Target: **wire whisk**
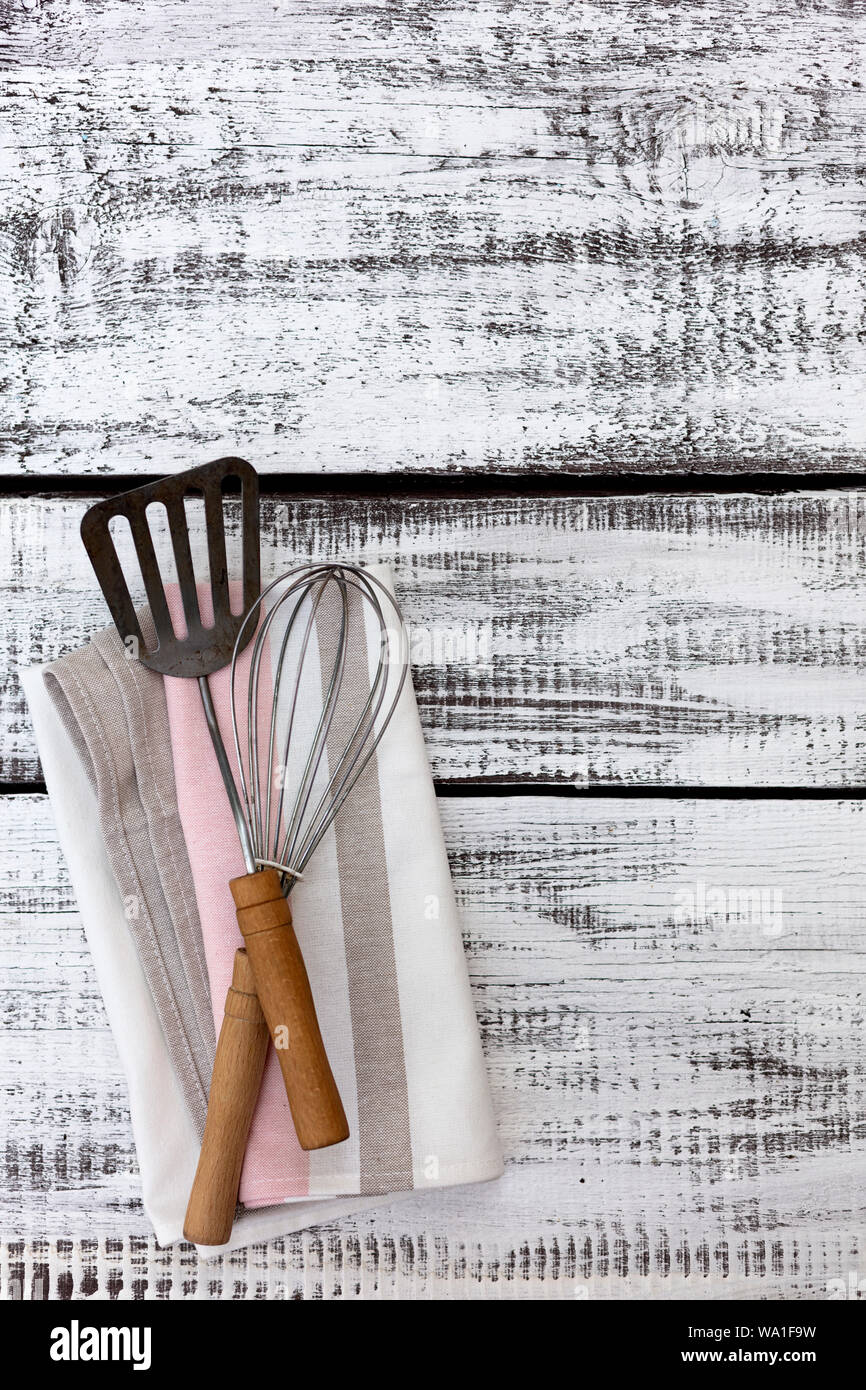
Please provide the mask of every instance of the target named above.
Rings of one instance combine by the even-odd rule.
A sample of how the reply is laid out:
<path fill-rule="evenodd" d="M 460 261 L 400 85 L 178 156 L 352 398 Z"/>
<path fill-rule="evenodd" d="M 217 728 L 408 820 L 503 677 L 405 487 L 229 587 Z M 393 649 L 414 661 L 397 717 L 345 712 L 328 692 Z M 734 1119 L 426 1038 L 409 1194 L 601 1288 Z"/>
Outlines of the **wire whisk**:
<path fill-rule="evenodd" d="M 397 707 L 409 671 L 409 640 L 398 604 L 383 583 L 366 569 L 352 564 L 323 562 L 296 566 L 272 582 L 249 609 L 237 638 L 231 664 L 232 721 L 239 782 L 254 867 L 278 870 L 288 895 L 373 757 Z M 322 684 L 321 707 L 312 732 L 303 738 L 301 704 L 312 703 L 308 682 Z M 249 670 L 244 691 L 239 668 L 248 646 Z M 363 671 L 347 670 L 352 645 L 351 663 L 362 663 Z M 250 626 L 256 633 L 250 644 Z"/>

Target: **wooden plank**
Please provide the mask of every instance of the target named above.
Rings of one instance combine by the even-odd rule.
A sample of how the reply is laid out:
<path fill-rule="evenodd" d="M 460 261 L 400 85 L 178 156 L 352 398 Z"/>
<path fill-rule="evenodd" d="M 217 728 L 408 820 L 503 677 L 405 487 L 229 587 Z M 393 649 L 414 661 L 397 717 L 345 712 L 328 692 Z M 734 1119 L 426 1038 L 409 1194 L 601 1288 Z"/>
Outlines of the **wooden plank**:
<path fill-rule="evenodd" d="M 850 6 L 819 0 L 808 9 L 793 8 L 782 0 L 739 0 L 736 8 L 716 0 L 672 18 L 662 3 L 611 4 L 596 0 L 577 6 L 567 0 L 486 0 L 480 5 L 408 2 L 397 7 L 315 0 L 291 7 L 266 0 L 235 0 L 230 9 L 201 0 L 156 0 L 136 15 L 120 0 L 102 0 L 96 9 L 85 0 L 67 0 L 60 13 L 4 3 L 0 59 L 18 68 L 37 57 L 58 66 L 198 62 L 221 54 L 290 64 L 299 72 L 340 74 L 347 92 L 375 79 L 388 87 L 492 89 L 504 95 L 569 96 L 586 77 L 620 79 L 639 69 L 683 84 L 701 70 L 718 78 L 738 72 L 765 81 L 814 83 L 816 67 L 830 84 L 851 73 L 862 36 Z"/>
<path fill-rule="evenodd" d="M 623 1297 L 822 1297 L 861 1266 L 864 1066 L 861 1051 L 864 902 L 863 802 L 579 801 L 560 798 L 447 799 L 441 806 L 481 1028 L 509 1167 L 501 1182 L 434 1194 L 240 1254 L 203 1272 L 188 1250 L 156 1252 L 136 1195 L 135 1157 L 121 1078 L 45 797 L 0 799 L 0 952 L 5 1026 L 0 1034 L 0 1081 L 7 1099 L 0 1205 L 2 1294 L 45 1281 L 79 1295 L 115 1284 L 152 1296 L 280 1296 Z"/>
<path fill-rule="evenodd" d="M 862 493 L 820 495 L 590 498 L 267 498 L 262 502 L 264 571 L 275 574 L 302 556 L 392 561 L 413 637 L 415 680 L 434 773 L 443 780 L 534 781 L 635 786 L 846 786 L 866 784 L 862 682 L 866 528 Z M 4 616 L 0 637 L 3 778 L 19 781 L 39 777 L 37 755 L 15 672 L 21 665 L 57 657 L 106 623 L 107 614 L 77 532 L 87 498 L 6 498 L 0 506 L 0 551 L 4 564 Z"/>
<path fill-rule="evenodd" d="M 166 472 L 217 452 L 246 452 L 262 470 L 657 472 L 864 468 L 859 386 L 866 366 L 861 317 L 864 120 L 856 59 L 862 43 L 854 10 L 745 1 L 735 13 L 719 0 L 671 22 L 668 4 L 572 6 L 540 0 L 468 6 L 277 6 L 257 0 L 230 8 L 157 0 L 135 16 L 121 0 L 98 6 L 10 6 L 0 48 L 10 66 L 0 105 L 5 212 L 0 223 L 0 324 L 5 360 L 0 437 L 5 472 Z"/>

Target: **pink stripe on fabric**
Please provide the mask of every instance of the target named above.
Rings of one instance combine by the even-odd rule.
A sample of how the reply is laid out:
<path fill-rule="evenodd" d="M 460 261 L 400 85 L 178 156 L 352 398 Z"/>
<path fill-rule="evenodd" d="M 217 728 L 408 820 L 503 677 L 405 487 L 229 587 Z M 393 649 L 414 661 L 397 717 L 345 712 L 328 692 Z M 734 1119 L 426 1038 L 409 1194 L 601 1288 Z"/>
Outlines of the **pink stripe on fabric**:
<path fill-rule="evenodd" d="M 221 1027 L 226 993 L 231 980 L 235 949 L 242 944 L 228 880 L 246 872 L 238 838 L 206 723 L 200 694 L 195 679 L 165 678 L 165 689 L 179 811 L 188 851 L 201 923 L 216 1031 Z M 310 1194 L 309 1157 L 298 1144 L 276 1055 L 271 1047 L 250 1132 L 240 1186 L 240 1200 L 249 1207 L 263 1206 Z M 230 672 L 227 667 L 208 678 L 219 725 L 233 769 L 237 771 L 230 711 Z M 238 663 L 239 691 L 246 692 L 250 654 L 249 647 Z M 261 680 L 262 705 L 269 707 L 270 664 L 263 662 Z M 181 611 L 177 586 L 166 586 L 173 623 Z M 210 590 L 200 589 L 199 599 L 203 622 L 211 621 Z"/>

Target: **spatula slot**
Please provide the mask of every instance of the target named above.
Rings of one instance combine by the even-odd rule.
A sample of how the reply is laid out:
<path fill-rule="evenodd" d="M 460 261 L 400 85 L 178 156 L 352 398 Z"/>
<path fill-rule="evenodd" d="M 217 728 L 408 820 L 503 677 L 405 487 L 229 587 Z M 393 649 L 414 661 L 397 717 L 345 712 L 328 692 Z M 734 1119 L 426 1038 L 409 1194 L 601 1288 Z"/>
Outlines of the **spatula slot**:
<path fill-rule="evenodd" d="M 240 526 L 236 524 L 239 518 L 240 480 L 236 474 L 228 473 L 222 478 L 221 489 L 227 562 L 229 575 L 240 577 L 243 569 L 243 546 Z M 236 616 L 242 615 L 250 605 L 244 599 L 243 589 L 240 583 L 230 582 L 229 587 L 230 611 Z"/>
<path fill-rule="evenodd" d="M 170 643 L 175 636 L 162 577 L 159 568 L 145 506 L 130 508 L 129 521 L 148 603 L 156 631 L 158 642 L 157 650 Z"/>
<path fill-rule="evenodd" d="M 101 563 L 105 572 L 104 590 L 114 620 L 122 639 L 135 657 L 154 653 L 158 648 L 158 643 L 148 646 L 143 637 L 134 611 L 146 602 L 146 591 L 129 518 L 121 514 L 101 520 L 98 529 L 104 533 Z M 131 638 L 139 645 L 136 650 L 130 644 Z"/>
<path fill-rule="evenodd" d="M 199 488 L 190 488 L 169 508 L 170 521 L 174 521 L 177 534 L 175 541 L 175 557 L 179 572 L 183 577 L 184 603 L 188 602 L 185 593 L 190 592 L 188 623 L 194 605 L 197 629 L 205 632 L 213 627 L 213 612 L 210 591 L 210 572 L 206 538 L 206 521 L 203 491 Z"/>
<path fill-rule="evenodd" d="M 179 577 L 173 540 L 170 530 L 168 506 L 162 501 L 153 501 L 146 506 L 145 514 L 153 545 L 157 568 L 165 593 L 172 630 L 175 637 L 183 640 L 191 634 L 186 598 Z M 196 627 L 197 603 L 192 615 L 192 628 Z"/>
<path fill-rule="evenodd" d="M 207 534 L 210 583 L 214 614 L 230 613 L 228 578 L 228 566 L 225 536 L 225 523 L 221 485 L 219 479 L 209 479 L 204 488 L 204 500 Z"/>

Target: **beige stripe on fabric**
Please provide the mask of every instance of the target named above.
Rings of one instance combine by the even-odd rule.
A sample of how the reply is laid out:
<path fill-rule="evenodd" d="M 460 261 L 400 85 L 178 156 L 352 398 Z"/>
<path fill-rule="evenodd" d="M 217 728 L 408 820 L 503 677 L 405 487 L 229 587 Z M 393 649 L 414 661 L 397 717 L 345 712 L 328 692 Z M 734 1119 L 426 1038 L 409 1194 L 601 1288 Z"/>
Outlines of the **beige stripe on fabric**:
<path fill-rule="evenodd" d="M 361 1194 L 377 1194 L 413 1188 L 412 1149 L 406 1073 L 377 761 L 374 755 L 334 823 L 339 873 L 357 1083 Z M 326 744 L 330 769 L 334 768 L 349 740 L 370 689 L 364 600 L 350 587 L 347 655 L 342 689 Z M 329 595 L 318 611 L 317 627 L 324 691 L 328 690 L 339 635 L 341 602 Z"/>
<path fill-rule="evenodd" d="M 133 938 L 165 1035 L 178 1082 L 199 1135 L 203 1132 L 215 1042 L 200 923 L 191 886 L 191 871 L 179 819 L 162 678 L 128 659 L 115 630 L 107 629 L 92 642 L 47 667 L 42 674 L 45 687 L 77 751 L 97 798 L 102 835 L 120 893 L 130 909 L 123 927 Z"/>
<path fill-rule="evenodd" d="M 198 1023 L 207 1063 L 203 1072 L 209 1087 L 210 1069 L 216 1046 L 211 999 L 202 932 L 183 831 L 180 823 L 163 679 L 130 658 L 113 627 L 96 634 L 92 640 L 116 682 L 125 710 L 136 780 L 136 792 L 147 819 L 153 862 L 161 881 L 170 920 L 159 919 L 160 934 L 174 940 L 182 966 L 194 1016 Z M 140 629 L 148 644 L 155 639 L 149 610 L 139 612 Z"/>

